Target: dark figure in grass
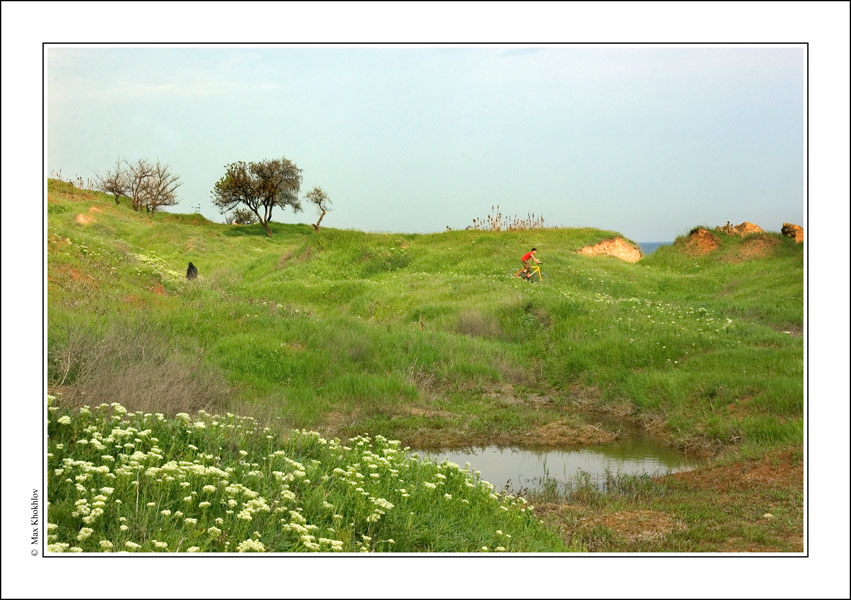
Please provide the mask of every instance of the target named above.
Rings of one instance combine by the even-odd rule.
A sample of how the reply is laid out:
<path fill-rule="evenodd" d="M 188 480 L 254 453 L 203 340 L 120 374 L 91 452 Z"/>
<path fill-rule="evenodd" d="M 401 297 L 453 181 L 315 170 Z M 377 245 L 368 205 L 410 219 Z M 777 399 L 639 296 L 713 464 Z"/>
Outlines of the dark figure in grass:
<path fill-rule="evenodd" d="M 537 248 L 532 248 L 530 252 L 528 252 L 521 257 L 522 268 L 515 273 L 514 277 L 522 277 L 526 279 L 530 278 L 531 274 L 529 270 L 529 261 L 533 259 L 536 263 L 541 264 L 541 261 L 536 258 L 535 255 L 537 252 Z"/>
<path fill-rule="evenodd" d="M 194 266 L 192 262 L 189 262 L 188 269 L 187 268 L 186 278 L 192 280 L 192 279 L 196 279 L 198 274 L 197 268 Z"/>

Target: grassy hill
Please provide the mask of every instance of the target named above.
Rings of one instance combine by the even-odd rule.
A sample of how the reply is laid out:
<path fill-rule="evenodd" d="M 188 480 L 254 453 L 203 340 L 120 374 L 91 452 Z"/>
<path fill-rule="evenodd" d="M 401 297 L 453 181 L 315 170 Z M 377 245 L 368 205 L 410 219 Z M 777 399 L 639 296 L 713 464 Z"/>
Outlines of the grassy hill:
<path fill-rule="evenodd" d="M 673 445 L 719 459 L 759 460 L 773 452 L 800 448 L 803 437 L 803 247 L 774 232 L 741 239 L 720 235 L 720 248 L 703 256 L 692 251 L 685 237 L 632 265 L 613 258 L 578 256 L 576 250 L 619 234 L 595 229 L 549 229 L 506 232 L 452 231 L 436 234 L 376 234 L 299 225 L 272 224 L 272 238 L 266 238 L 261 226 L 231 226 L 210 222 L 200 215 L 140 214 L 104 195 L 50 179 L 47 204 L 48 382 L 65 407 L 119 400 L 127 409 L 173 414 L 201 410 L 250 416 L 280 432 L 303 427 L 330 436 L 380 435 L 416 447 L 485 444 L 550 445 L 593 441 L 595 410 L 638 422 Z M 535 245 L 549 279 L 544 285 L 513 279 L 520 255 Z M 199 279 L 187 282 L 184 275 L 190 260 L 198 267 Z"/>

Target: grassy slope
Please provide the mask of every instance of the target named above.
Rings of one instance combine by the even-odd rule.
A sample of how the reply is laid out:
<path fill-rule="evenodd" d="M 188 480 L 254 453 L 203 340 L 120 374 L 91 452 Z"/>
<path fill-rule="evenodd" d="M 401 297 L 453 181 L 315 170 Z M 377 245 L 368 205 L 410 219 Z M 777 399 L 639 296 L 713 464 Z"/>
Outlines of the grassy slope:
<path fill-rule="evenodd" d="M 773 257 L 734 262 L 739 240 L 727 239 L 716 255 L 700 258 L 666 246 L 634 266 L 614 259 L 577 256 L 571 251 L 614 234 L 588 229 L 491 233 L 462 231 L 428 235 L 374 234 L 328 229 L 315 236 L 309 226 L 275 225 L 272 240 L 262 237 L 260 227 L 233 227 L 211 223 L 196 215 L 139 215 L 94 193 L 60 193 L 52 182 L 49 198 L 49 298 L 52 347 L 68 337 L 61 325 L 87 318 L 94 326 L 142 320 L 185 355 L 204 349 L 204 362 L 237 387 L 234 405 L 256 405 L 293 426 L 321 428 L 336 434 L 329 414 L 347 423 L 339 433 L 375 432 L 414 443 L 434 430 L 459 437 L 520 434 L 548 421 L 572 422 L 564 407 L 580 400 L 663 420 L 669 434 L 683 442 L 698 439 L 761 446 L 801 441 L 802 402 L 802 248 L 780 238 Z M 507 276 L 520 251 L 535 244 L 552 279 L 548 286 L 533 286 Z M 518 401 L 532 393 L 551 400 L 531 418 Z M 190 259 L 200 268 L 201 280 L 187 283 L 182 276 Z M 85 226 L 74 220 L 80 213 L 95 220 Z"/>
<path fill-rule="evenodd" d="M 71 396 L 90 383 L 78 348 L 102 339 L 142 339 L 142 360 L 127 348 L 112 349 L 116 359 L 92 365 L 112 364 L 121 400 L 131 409 L 147 406 L 119 385 L 130 377 L 155 379 L 175 356 L 195 369 L 182 395 L 169 399 L 164 391 L 148 401 L 171 413 L 202 405 L 256 416 L 265 422 L 314 429 L 330 435 L 380 434 L 411 444 L 547 442 L 583 439 L 586 426 L 578 409 L 603 410 L 634 417 L 679 446 L 720 451 L 728 457 L 760 457 L 773 450 L 800 446 L 802 435 L 803 365 L 803 247 L 772 233 L 761 237 L 777 243 L 768 257 L 748 256 L 743 241 L 723 236 L 721 249 L 705 257 L 692 256 L 679 246 L 663 247 L 637 264 L 575 255 L 574 250 L 617 234 L 588 228 L 508 232 L 455 231 L 438 234 L 374 234 L 326 228 L 315 235 L 309 225 L 273 225 L 273 238 L 264 238 L 261 228 L 214 224 L 197 215 L 139 215 L 103 196 L 51 180 L 48 196 L 49 381 Z M 538 287 L 509 277 L 522 251 L 536 245 L 551 282 Z M 164 358 L 138 373 L 120 365 L 148 360 L 157 350 Z M 188 283 L 183 277 L 189 260 L 199 268 L 200 280 Z M 78 214 L 92 220 L 80 225 Z"/>

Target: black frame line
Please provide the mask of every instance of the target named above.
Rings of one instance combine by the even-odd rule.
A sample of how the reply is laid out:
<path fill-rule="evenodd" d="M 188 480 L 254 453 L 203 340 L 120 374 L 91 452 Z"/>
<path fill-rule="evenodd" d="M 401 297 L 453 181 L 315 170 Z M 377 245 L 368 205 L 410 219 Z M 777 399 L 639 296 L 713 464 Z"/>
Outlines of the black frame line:
<path fill-rule="evenodd" d="M 805 51 L 806 77 L 804 94 L 806 105 L 805 171 L 806 175 L 805 204 L 806 223 L 809 224 L 809 42 L 546 42 L 538 40 L 531 42 L 298 42 L 114 42 L 42 42 L 42 305 L 42 384 L 41 388 L 42 430 L 42 485 L 43 493 L 39 499 L 41 534 L 45 532 L 46 511 L 42 508 L 47 497 L 46 474 L 46 363 L 45 359 L 46 341 L 46 207 L 45 136 L 46 132 L 45 109 L 45 76 L 46 70 L 45 53 L 48 46 L 154 46 L 158 47 L 179 46 L 270 46 L 282 48 L 294 48 L 308 46 L 360 47 L 365 46 L 401 46 L 434 47 L 539 45 L 562 46 L 765 46 L 774 45 L 803 46 Z M 805 371 L 805 433 L 805 550 L 803 555 L 751 554 L 731 553 L 720 556 L 714 553 L 678 555 L 674 556 L 656 553 L 639 554 L 631 553 L 602 554 L 586 553 L 542 554 L 532 553 L 507 553 L 503 555 L 486 555 L 497 559 L 501 557 L 524 558 L 625 558 L 744 558 L 748 559 L 771 558 L 797 559 L 810 557 L 809 536 L 809 423 L 809 304 L 807 300 L 804 327 Z M 344 555 L 284 553 L 270 553 L 261 555 L 253 554 L 242 558 L 325 558 L 340 559 L 363 558 L 450 558 L 481 557 L 484 555 L 472 553 L 385 553 L 363 556 L 359 553 L 348 553 Z M 194 555 L 186 554 L 149 554 L 125 555 L 86 553 L 83 557 L 122 559 L 157 558 L 240 558 L 240 553 L 230 553 Z M 805 246 L 805 298 L 809 298 L 809 251 Z M 46 538 L 41 535 L 41 558 L 62 559 L 60 554 L 45 554 Z"/>

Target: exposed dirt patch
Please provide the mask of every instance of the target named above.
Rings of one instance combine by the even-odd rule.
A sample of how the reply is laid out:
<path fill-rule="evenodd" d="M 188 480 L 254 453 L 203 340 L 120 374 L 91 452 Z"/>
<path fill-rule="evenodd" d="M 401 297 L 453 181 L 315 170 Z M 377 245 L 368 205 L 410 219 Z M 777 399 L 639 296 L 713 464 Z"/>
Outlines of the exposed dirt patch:
<path fill-rule="evenodd" d="M 686 238 L 677 240 L 674 244 L 683 248 L 687 253 L 698 256 L 703 256 L 712 252 L 718 248 L 720 244 L 718 237 L 710 231 L 699 227 Z"/>
<path fill-rule="evenodd" d="M 55 281 L 60 284 L 62 280 L 70 281 L 92 287 L 96 287 L 97 283 L 94 277 L 86 273 L 83 273 L 73 267 L 66 265 L 60 265 L 56 266 L 51 266 L 50 269 L 55 271 L 62 276 Z"/>
<path fill-rule="evenodd" d="M 166 294 L 165 290 L 161 282 L 157 282 L 155 285 L 147 289 L 155 294 L 162 296 L 165 296 Z"/>
<path fill-rule="evenodd" d="M 77 214 L 75 218 L 75 222 L 80 225 L 89 225 L 96 220 L 92 217 L 88 216 L 84 214 Z"/>
<path fill-rule="evenodd" d="M 682 481 L 695 488 L 702 489 L 731 490 L 751 490 L 755 488 L 770 489 L 787 489 L 791 487 L 803 486 L 803 462 L 793 450 L 770 454 L 760 459 L 678 473 L 668 476 L 675 481 Z"/>
<path fill-rule="evenodd" d="M 753 236 L 743 241 L 739 249 L 727 259 L 730 262 L 740 262 L 744 260 L 751 260 L 771 256 L 774 252 L 776 247 L 781 243 L 778 238 L 766 236 Z"/>
<path fill-rule="evenodd" d="M 605 240 L 594 245 L 585 247 L 577 251 L 577 253 L 589 256 L 612 256 L 627 262 L 634 263 L 640 260 L 642 255 L 640 250 L 622 238 L 618 237 L 609 240 Z"/>
<path fill-rule="evenodd" d="M 93 205 L 89 207 L 89 212 L 99 213 L 103 212 L 103 209 L 99 207 Z"/>
<path fill-rule="evenodd" d="M 664 538 L 674 531 L 686 531 L 687 527 L 684 523 L 663 512 L 648 510 L 629 510 L 580 519 L 580 528 L 592 529 L 597 526 L 603 526 L 620 534 L 629 542 L 650 542 L 660 540 Z"/>

